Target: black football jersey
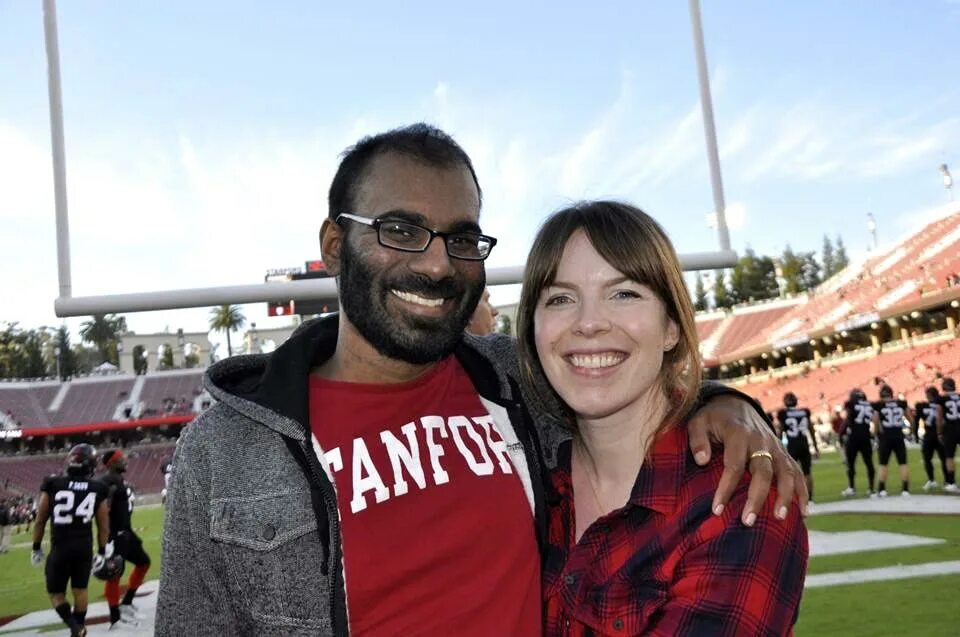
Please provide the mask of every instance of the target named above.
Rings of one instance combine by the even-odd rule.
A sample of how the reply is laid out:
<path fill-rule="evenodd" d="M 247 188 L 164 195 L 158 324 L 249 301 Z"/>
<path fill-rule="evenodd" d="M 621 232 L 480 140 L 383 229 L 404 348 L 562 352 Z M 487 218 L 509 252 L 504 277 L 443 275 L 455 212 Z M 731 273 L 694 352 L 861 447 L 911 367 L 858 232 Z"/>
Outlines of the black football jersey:
<path fill-rule="evenodd" d="M 869 437 L 873 413 L 873 408 L 870 402 L 866 400 L 857 400 L 845 402 L 846 418 L 846 426 L 848 434 L 852 436 Z"/>
<path fill-rule="evenodd" d="M 52 545 L 76 541 L 92 544 L 92 526 L 98 506 L 107 498 L 107 487 L 98 480 L 87 478 L 77 478 L 61 474 L 48 476 L 42 483 L 41 491 L 47 494 L 49 499 Z"/>
<path fill-rule="evenodd" d="M 915 417 L 919 420 L 923 420 L 924 424 L 924 436 L 931 439 L 936 437 L 937 417 L 937 403 L 932 404 L 926 401 L 922 401 L 915 404 Z"/>
<path fill-rule="evenodd" d="M 942 394 L 940 403 L 943 409 L 944 427 L 960 427 L 960 395 L 956 392 Z"/>
<path fill-rule="evenodd" d="M 902 437 L 904 422 L 908 407 L 906 400 L 886 399 L 873 403 L 874 410 L 879 413 L 880 426 L 880 430 L 886 437 Z"/>
<path fill-rule="evenodd" d="M 109 503 L 110 511 L 110 531 L 111 537 L 120 531 L 131 529 L 131 520 L 132 502 L 130 498 L 130 492 L 122 476 L 112 472 L 106 472 L 101 478 L 111 494 Z"/>
<path fill-rule="evenodd" d="M 786 434 L 789 439 L 795 439 L 806 435 L 809 429 L 811 414 L 810 409 L 796 407 L 794 408 L 782 409 L 778 412 L 777 417 L 782 429 Z"/>

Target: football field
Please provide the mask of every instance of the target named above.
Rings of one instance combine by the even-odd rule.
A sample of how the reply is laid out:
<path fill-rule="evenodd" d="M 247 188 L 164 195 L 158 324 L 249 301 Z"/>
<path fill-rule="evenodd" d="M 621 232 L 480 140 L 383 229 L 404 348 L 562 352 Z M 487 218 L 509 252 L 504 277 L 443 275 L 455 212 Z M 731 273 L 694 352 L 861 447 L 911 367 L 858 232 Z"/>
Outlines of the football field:
<path fill-rule="evenodd" d="M 811 560 L 796 634 L 800 636 L 841 635 L 845 637 L 872 637 L 914 635 L 933 637 L 959 634 L 960 620 L 951 600 L 960 586 L 960 497 L 943 495 L 936 498 L 901 498 L 896 464 L 890 465 L 892 480 L 887 479 L 891 497 L 884 500 L 868 500 L 862 497 L 844 501 L 839 492 L 847 485 L 840 455 L 828 452 L 814 466 L 816 508 L 807 523 L 811 533 Z M 67 634 L 57 621 L 36 621 L 36 630 L 25 631 L 19 626 L 27 617 L 7 625 L 8 618 L 50 608 L 44 589 L 42 568 L 30 567 L 29 533 L 14 535 L 12 550 L 0 558 L 0 635 Z M 147 580 L 158 578 L 163 510 L 159 507 L 140 507 L 133 515 L 153 564 Z M 925 479 L 918 449 L 909 449 L 912 493 L 919 496 Z M 91 579 L 90 603 L 103 602 L 101 582 Z M 154 606 L 156 596 L 150 593 L 137 603 L 146 610 Z M 835 506 L 861 507 L 857 512 L 832 513 L 827 511 Z M 858 465 L 858 486 L 861 494 L 865 485 L 862 465 Z"/>

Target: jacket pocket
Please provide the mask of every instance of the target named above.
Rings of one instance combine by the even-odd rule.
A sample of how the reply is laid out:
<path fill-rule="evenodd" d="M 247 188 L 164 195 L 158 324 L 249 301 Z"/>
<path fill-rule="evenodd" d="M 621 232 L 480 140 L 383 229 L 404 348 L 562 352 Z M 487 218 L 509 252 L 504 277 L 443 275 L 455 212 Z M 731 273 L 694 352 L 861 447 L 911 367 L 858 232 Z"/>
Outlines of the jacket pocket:
<path fill-rule="evenodd" d="M 262 635 L 328 634 L 333 631 L 331 627 L 327 578 L 320 571 L 322 554 L 309 492 L 305 491 L 266 492 L 248 496 L 212 499 L 210 534 L 212 540 L 219 545 L 222 560 L 238 601 L 242 601 L 241 613 L 247 616 L 253 634 Z"/>

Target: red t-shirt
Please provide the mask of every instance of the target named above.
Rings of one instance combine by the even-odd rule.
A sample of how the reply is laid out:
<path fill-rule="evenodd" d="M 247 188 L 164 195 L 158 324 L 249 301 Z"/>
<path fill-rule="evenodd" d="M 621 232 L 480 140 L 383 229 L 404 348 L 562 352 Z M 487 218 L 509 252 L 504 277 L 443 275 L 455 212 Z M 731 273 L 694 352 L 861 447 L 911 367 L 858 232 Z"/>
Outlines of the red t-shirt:
<path fill-rule="evenodd" d="M 457 360 L 452 355 L 419 378 L 404 384 L 382 385 L 339 382 L 310 377 L 310 426 L 336 488 L 341 524 L 348 613 L 352 635 L 538 635 L 541 631 L 540 569 L 531 505 L 509 454 L 504 436 Z"/>

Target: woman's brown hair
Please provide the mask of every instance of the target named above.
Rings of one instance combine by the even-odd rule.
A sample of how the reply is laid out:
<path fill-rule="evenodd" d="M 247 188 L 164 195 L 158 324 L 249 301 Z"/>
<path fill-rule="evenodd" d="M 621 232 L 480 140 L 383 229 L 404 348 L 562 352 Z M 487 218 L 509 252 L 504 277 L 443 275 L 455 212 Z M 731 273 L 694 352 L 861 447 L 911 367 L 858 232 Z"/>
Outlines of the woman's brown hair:
<path fill-rule="evenodd" d="M 628 204 L 612 201 L 590 201 L 578 203 L 553 213 L 542 225 L 533 243 L 526 266 L 517 318 L 517 332 L 521 380 L 534 408 L 556 410 L 563 424 L 575 429 L 575 417 L 572 411 L 556 393 L 547 381 L 536 350 L 534 316 L 542 291 L 553 283 L 566 245 L 575 231 L 582 230 L 598 253 L 614 268 L 633 280 L 650 288 L 663 302 L 667 315 L 678 326 L 679 338 L 677 345 L 665 354 L 659 378 L 670 405 L 664 423 L 673 422 L 685 415 L 695 402 L 701 381 L 701 364 L 693 308 L 676 253 L 667 235 L 655 220 L 639 209 Z"/>

